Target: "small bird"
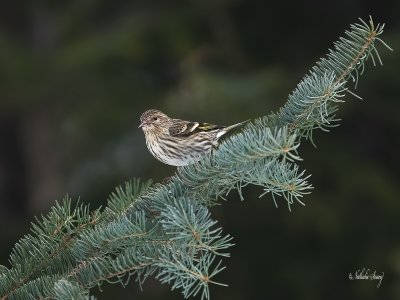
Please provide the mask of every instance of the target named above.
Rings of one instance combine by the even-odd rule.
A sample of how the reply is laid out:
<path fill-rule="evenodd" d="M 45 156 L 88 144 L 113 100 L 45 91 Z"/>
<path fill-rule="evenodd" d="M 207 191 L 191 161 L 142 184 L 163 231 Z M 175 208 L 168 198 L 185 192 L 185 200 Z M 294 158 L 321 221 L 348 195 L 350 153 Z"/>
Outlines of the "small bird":
<path fill-rule="evenodd" d="M 174 166 L 185 166 L 193 163 L 199 160 L 206 154 L 218 145 L 218 139 L 232 129 L 240 126 L 247 121 L 228 126 L 213 125 L 213 124 L 188 121 L 178 119 L 174 119 L 169 117 L 160 111 L 153 109 L 145 111 L 141 116 L 139 128 L 142 128 L 145 135 L 146 143 L 147 147 L 154 157 L 163 163 Z"/>

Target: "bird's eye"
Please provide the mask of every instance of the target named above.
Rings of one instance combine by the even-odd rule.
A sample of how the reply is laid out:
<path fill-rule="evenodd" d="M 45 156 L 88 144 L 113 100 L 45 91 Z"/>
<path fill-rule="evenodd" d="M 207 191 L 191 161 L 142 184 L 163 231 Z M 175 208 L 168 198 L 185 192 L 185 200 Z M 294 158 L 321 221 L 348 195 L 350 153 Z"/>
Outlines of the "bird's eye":
<path fill-rule="evenodd" d="M 157 121 L 158 119 L 158 117 L 153 117 L 153 121 Z"/>

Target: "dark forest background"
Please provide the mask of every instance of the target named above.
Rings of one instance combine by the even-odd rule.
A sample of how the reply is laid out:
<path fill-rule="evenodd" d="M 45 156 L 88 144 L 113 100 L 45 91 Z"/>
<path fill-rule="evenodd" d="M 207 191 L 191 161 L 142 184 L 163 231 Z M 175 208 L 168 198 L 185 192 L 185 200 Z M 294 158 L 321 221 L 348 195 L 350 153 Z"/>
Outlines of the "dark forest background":
<path fill-rule="evenodd" d="M 147 152 L 143 134 L 137 127 L 141 113 L 147 108 L 159 108 L 173 117 L 228 124 L 254 118 L 277 110 L 304 75 L 346 29 L 360 17 L 387 23 L 384 39 L 395 51 L 391 52 L 380 46 L 384 66 L 374 68 L 370 63 L 355 92 L 366 100 L 361 101 L 349 95 L 340 109 L 341 126 L 328 133 L 318 132 L 315 137 L 318 149 L 304 140 L 299 151 L 316 190 L 304 199 L 306 206 L 295 205 L 290 213 L 282 199 L 276 209 L 271 198 L 258 199 L 259 188 L 246 188 L 244 203 L 232 192 L 228 202 L 212 209 L 213 216 L 236 243 L 231 258 L 224 260 L 228 268 L 216 279 L 228 284 L 228 288 L 214 286 L 211 290 L 214 299 L 400 299 L 400 256 L 399 137 L 400 1 L 309 1 L 305 2 L 225 0 L 185 1 L 75 1 L 0 1 L 0 264 L 5 264 L 14 243 L 26 233 L 34 216 L 46 213 L 54 202 L 67 193 L 75 199 L 79 198 L 93 208 L 103 205 L 116 186 L 133 177 L 161 181 L 176 170 L 158 162 Z M 179 291 L 170 292 L 170 287 L 151 279 L 144 284 L 142 293 L 133 281 L 128 288 L 105 284 L 98 299 L 182 299 Z M 385 274 L 382 285 L 366 280 L 350 281 L 348 275 L 363 268 Z"/>

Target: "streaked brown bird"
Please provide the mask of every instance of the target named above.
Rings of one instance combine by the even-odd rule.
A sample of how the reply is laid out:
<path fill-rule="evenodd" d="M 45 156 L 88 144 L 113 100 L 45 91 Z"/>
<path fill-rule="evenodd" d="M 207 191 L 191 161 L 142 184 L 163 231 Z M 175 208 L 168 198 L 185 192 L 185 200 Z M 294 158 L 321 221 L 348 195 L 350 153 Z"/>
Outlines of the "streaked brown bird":
<path fill-rule="evenodd" d="M 247 121 L 228 126 L 213 125 L 213 124 L 174 119 L 169 117 L 160 111 L 151 109 L 144 112 L 140 118 L 141 124 L 138 126 L 144 131 L 147 147 L 154 157 L 163 163 L 174 166 L 184 166 L 196 162 L 218 145 L 218 140 L 225 134 L 232 129 L 240 126 Z"/>

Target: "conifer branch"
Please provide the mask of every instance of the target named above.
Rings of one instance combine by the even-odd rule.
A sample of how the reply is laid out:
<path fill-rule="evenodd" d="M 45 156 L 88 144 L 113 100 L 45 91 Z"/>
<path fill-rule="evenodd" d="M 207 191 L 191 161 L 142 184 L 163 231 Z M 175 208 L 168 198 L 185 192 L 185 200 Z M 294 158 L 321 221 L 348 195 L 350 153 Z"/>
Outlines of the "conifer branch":
<path fill-rule="evenodd" d="M 166 183 L 153 185 L 149 182 L 142 184 L 136 180 L 116 189 L 111 195 L 106 208 L 90 213 L 88 206 L 78 205 L 72 209 L 70 198 L 65 198 L 61 204 L 57 203 L 50 213 L 32 225 L 32 232 L 17 243 L 10 257 L 10 269 L 0 265 L 0 299 L 93 299 L 89 294 L 90 289 L 105 282 L 127 284 L 132 276 L 141 285 L 149 275 L 182 290 L 184 297 L 200 295 L 202 299 L 210 299 L 210 284 L 220 284 L 213 278 L 224 269 L 220 258 L 229 256 L 228 248 L 232 247 L 232 237 L 225 235 L 210 214 L 208 207 L 216 204 L 232 190 L 237 190 L 242 200 L 242 188 L 249 184 L 260 186 L 262 190 L 261 197 L 269 193 L 277 206 L 277 197 L 284 198 L 289 208 L 296 202 L 303 204 L 302 197 L 311 192 L 312 186 L 308 183 L 309 175 L 299 169 L 297 162 L 301 159 L 297 151 L 302 137 L 312 139 L 313 130 L 320 128 L 324 130 L 336 124 L 335 114 L 346 93 L 353 94 L 347 86 L 350 79 L 357 83 L 359 76 L 364 73 L 366 62 L 370 57 L 373 63 L 382 62 L 375 45 L 376 40 L 390 49 L 379 37 L 383 31 L 383 25 L 374 25 L 371 18 L 368 24 L 361 20 L 359 24 L 351 25 L 350 30 L 345 32 L 347 38 L 340 38 L 326 58 L 322 58 L 289 96 L 287 103 L 275 114 L 259 118 L 243 127 L 243 131 L 228 138 L 214 152 L 195 164 L 178 168 L 177 173 Z"/>
<path fill-rule="evenodd" d="M 304 78 L 290 96 L 286 105 L 282 107 L 278 114 L 271 116 L 271 123 L 277 125 L 288 125 L 290 132 L 300 128 L 301 136 L 312 139 L 312 129 L 319 128 L 324 130 L 335 125 L 331 124 L 338 121 L 335 117 L 335 113 L 337 109 L 336 103 L 342 102 L 346 92 L 358 97 L 349 88 L 345 86 L 350 78 L 357 84 L 359 76 L 362 75 L 365 69 L 365 63 L 370 57 L 375 67 L 377 59 L 381 65 L 383 64 L 375 45 L 375 41 L 378 41 L 389 50 L 393 50 L 378 37 L 383 33 L 384 24 L 374 24 L 371 16 L 368 24 L 361 19 L 359 24 L 351 24 L 350 29 L 345 31 L 346 38 L 340 37 L 338 41 L 334 43 L 334 50 L 330 49 L 326 58 L 322 58 L 311 70 Z"/>

